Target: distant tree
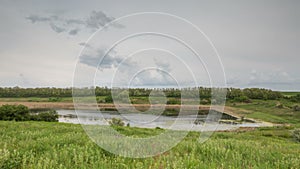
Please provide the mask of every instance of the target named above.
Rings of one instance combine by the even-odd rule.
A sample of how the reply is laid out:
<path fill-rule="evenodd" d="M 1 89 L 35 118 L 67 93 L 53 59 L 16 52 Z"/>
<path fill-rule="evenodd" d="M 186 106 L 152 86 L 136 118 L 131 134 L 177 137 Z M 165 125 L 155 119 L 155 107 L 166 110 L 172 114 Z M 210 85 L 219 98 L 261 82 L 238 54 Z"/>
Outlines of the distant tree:
<path fill-rule="evenodd" d="M 35 97 L 52 98 L 48 101 L 56 101 L 55 97 L 56 98 L 68 97 L 72 97 L 72 90 L 78 97 L 83 96 L 90 96 L 95 94 L 97 96 L 108 96 L 114 91 L 119 89 L 112 89 L 105 87 L 96 87 L 74 88 L 29 88 L 11 87 L 6 88 L 0 88 L 0 97 L 10 97 L 14 98 L 25 97 Z M 143 88 L 133 88 L 129 89 L 128 95 L 132 97 L 132 96 L 137 97 L 148 97 L 152 90 L 159 90 L 164 92 L 167 97 L 180 98 L 183 90 L 190 92 L 191 96 L 194 96 L 193 92 L 199 92 L 200 99 L 211 99 L 212 95 L 212 88 L 198 87 L 192 88 L 185 88 L 181 89 L 173 88 L 149 89 Z M 274 91 L 266 89 L 252 88 L 241 89 L 231 88 L 227 88 L 227 99 L 232 99 L 243 96 L 247 96 L 250 99 L 258 99 L 273 100 L 283 98 L 283 95 L 279 92 Z M 295 102 L 300 102 L 300 95 L 289 98 Z M 216 90 L 216 88 L 213 89 Z"/>
<path fill-rule="evenodd" d="M 295 95 L 297 96 L 291 96 L 289 99 L 294 102 L 300 102 L 300 94 Z"/>
<path fill-rule="evenodd" d="M 252 101 L 246 96 L 238 96 L 240 97 L 235 97 L 234 100 L 236 102 L 240 102 L 249 103 Z"/>
<path fill-rule="evenodd" d="M 113 99 L 111 95 L 109 95 L 105 97 L 105 102 L 108 103 L 112 103 L 113 101 Z"/>

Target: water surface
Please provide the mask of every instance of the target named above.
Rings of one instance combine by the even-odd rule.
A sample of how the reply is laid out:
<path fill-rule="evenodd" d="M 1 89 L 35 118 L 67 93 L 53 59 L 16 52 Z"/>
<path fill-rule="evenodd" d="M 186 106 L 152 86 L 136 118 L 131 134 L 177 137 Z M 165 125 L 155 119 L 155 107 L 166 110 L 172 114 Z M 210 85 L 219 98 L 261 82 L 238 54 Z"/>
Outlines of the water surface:
<path fill-rule="evenodd" d="M 259 124 L 255 123 L 247 123 L 235 125 L 233 124 L 228 124 L 206 125 L 205 129 L 203 125 L 207 115 L 186 115 L 178 117 L 170 116 L 165 116 L 159 115 L 161 116 L 150 114 L 134 113 L 120 114 L 115 111 L 103 111 L 99 112 L 90 110 L 82 110 L 75 112 L 75 110 L 57 110 L 58 114 L 60 115 L 59 122 L 79 124 L 96 125 L 109 125 L 108 121 L 113 118 L 117 118 L 122 119 L 126 126 L 128 123 L 131 127 L 150 128 L 154 128 L 158 127 L 166 129 L 185 130 L 199 131 L 203 130 L 208 131 L 215 130 L 230 130 L 235 129 L 239 127 L 259 127 Z M 199 123 L 198 125 L 194 124 L 196 118 Z"/>

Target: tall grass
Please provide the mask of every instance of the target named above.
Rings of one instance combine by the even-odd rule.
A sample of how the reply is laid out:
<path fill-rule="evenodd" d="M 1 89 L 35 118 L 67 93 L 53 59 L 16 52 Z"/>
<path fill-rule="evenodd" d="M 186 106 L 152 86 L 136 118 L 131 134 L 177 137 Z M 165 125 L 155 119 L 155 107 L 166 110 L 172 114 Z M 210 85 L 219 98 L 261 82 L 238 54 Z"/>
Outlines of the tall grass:
<path fill-rule="evenodd" d="M 90 140 L 83 130 L 80 125 L 49 122 L 14 122 L 0 121 L 0 168 L 69 168 L 138 168 L 211 168 L 298 168 L 300 163 L 300 144 L 293 141 L 289 129 L 284 128 L 274 129 L 263 129 L 246 132 L 223 132 L 215 133 L 211 139 L 202 145 L 197 140 L 200 133 L 192 132 L 181 143 L 169 151 L 151 158 L 139 159 L 124 158 L 112 154 L 100 148 Z M 123 127 L 116 128 L 129 135 L 142 135 L 159 132 L 154 129 L 142 129 Z"/>

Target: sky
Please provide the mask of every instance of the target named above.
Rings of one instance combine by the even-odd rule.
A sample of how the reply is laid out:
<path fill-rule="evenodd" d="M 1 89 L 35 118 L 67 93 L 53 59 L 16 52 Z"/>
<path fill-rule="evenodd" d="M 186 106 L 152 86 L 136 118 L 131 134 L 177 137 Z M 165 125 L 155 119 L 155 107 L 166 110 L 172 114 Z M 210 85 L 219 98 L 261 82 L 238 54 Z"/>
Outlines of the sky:
<path fill-rule="evenodd" d="M 0 87 L 56 87 L 89 86 L 93 85 L 108 86 L 128 85 L 143 87 L 164 87 L 201 85 L 206 86 L 223 86 L 244 88 L 251 87 L 269 88 L 275 90 L 283 90 L 300 91 L 300 58 L 299 54 L 300 34 L 300 0 L 272 0 L 184 1 L 137 1 L 98 1 L 30 0 L 25 1 L 17 0 L 1 0 L 0 5 L 0 71 Z M 122 41 L 126 36 L 141 33 L 139 36 L 133 36 Z"/>

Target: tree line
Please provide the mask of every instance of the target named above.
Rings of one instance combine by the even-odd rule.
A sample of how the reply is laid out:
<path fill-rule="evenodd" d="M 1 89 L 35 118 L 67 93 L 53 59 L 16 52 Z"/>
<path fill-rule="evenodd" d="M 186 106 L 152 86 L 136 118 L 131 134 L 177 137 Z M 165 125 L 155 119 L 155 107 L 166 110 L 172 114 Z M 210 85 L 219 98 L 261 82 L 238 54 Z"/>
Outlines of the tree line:
<path fill-rule="evenodd" d="M 9 87 L 0 88 L 0 97 L 5 98 L 11 98 L 34 97 L 39 97 L 43 98 L 52 97 L 72 97 L 72 88 L 31 88 Z M 269 89 L 257 88 L 248 88 L 244 89 L 234 88 L 227 88 L 227 99 L 231 100 L 244 101 L 248 99 L 256 99 L 273 100 L 285 97 L 281 93 L 277 91 L 273 91 Z M 129 89 L 129 96 L 138 97 L 145 96 L 143 97 L 148 97 L 150 93 L 154 90 L 159 91 L 163 91 L 167 97 L 180 98 L 182 90 L 187 90 L 191 93 L 199 91 L 199 96 L 203 99 L 210 99 L 212 91 L 217 88 L 196 87 L 198 88 L 186 88 L 182 89 L 172 88 L 158 88 L 154 89 L 144 88 L 133 88 Z M 105 87 L 97 87 L 93 88 L 87 88 L 73 89 L 79 91 L 79 96 L 88 96 L 93 93 L 97 96 L 105 96 L 110 97 L 112 89 Z M 296 96 L 291 99 L 298 100 L 300 96 Z"/>

